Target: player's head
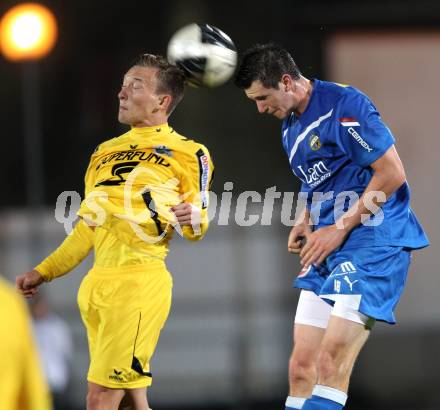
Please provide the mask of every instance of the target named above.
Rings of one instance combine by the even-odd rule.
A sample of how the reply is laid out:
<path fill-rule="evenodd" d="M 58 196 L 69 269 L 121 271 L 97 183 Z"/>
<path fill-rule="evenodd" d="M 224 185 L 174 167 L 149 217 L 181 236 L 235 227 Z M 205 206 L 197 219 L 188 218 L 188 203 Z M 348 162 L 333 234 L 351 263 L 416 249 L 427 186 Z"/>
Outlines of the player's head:
<path fill-rule="evenodd" d="M 244 89 L 247 96 L 256 102 L 257 106 L 259 112 L 271 114 L 281 119 L 285 117 L 297 109 L 299 96 L 296 93 L 296 84 L 302 77 L 299 69 L 292 57 L 286 50 L 279 46 L 274 44 L 258 44 L 247 50 L 242 56 L 239 68 L 235 77 L 235 84 L 240 88 Z"/>
<path fill-rule="evenodd" d="M 166 122 L 169 116 L 182 99 L 184 94 L 185 77 L 182 71 L 176 67 L 168 63 L 164 57 L 158 55 L 148 54 L 143 54 L 136 59 L 124 77 L 122 86 L 118 96 L 120 103 L 118 118 L 120 122 L 126 124 L 134 126 L 141 126 L 156 125 Z"/>

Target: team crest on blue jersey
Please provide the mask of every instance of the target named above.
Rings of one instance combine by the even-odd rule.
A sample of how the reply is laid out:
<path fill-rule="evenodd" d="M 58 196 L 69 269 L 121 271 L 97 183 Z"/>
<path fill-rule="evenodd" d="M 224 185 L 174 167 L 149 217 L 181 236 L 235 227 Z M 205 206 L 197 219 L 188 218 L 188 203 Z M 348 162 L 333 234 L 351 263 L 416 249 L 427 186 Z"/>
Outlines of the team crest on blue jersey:
<path fill-rule="evenodd" d="M 317 132 L 313 132 L 309 139 L 309 144 L 310 148 L 314 151 L 316 151 L 320 149 L 322 145 L 321 141 Z"/>
<path fill-rule="evenodd" d="M 171 149 L 170 149 L 164 145 L 159 146 L 153 148 L 153 149 L 156 154 L 162 155 L 166 155 L 171 157 L 172 156 L 172 152 Z"/>

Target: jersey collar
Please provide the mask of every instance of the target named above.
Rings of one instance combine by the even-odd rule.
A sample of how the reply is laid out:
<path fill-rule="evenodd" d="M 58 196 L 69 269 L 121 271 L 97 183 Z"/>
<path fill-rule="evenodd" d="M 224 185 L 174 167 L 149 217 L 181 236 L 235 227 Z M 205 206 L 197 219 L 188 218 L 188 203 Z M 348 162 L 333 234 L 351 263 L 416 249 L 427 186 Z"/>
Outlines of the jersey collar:
<path fill-rule="evenodd" d="M 134 133 L 140 135 L 148 135 L 162 133 L 169 133 L 173 130 L 172 129 L 168 124 L 169 123 L 165 123 L 159 125 L 147 127 L 132 127 L 131 130 Z"/>

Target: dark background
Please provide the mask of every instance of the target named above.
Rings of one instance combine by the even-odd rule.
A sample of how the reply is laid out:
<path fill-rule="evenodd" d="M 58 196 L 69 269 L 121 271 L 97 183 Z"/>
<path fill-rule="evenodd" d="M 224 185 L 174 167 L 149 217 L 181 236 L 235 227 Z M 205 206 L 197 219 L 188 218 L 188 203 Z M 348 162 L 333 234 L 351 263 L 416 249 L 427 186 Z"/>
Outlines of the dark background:
<path fill-rule="evenodd" d="M 36 64 L 40 77 L 40 100 L 44 160 L 44 203 L 53 206 L 59 193 L 65 190 L 83 191 L 83 176 L 90 154 L 98 143 L 118 135 L 126 129 L 117 122 L 117 96 L 122 77 L 135 56 L 142 52 L 165 53 L 168 39 L 180 27 L 191 22 L 208 22 L 219 27 L 231 36 L 240 52 L 256 42 L 276 41 L 290 50 L 306 77 L 325 78 L 326 68 L 323 64 L 323 45 L 328 35 L 339 29 L 392 28 L 437 28 L 440 22 L 440 1 L 279 1 L 263 2 L 237 1 L 233 2 L 185 1 L 68 1 L 43 1 L 58 18 L 59 38 L 54 50 L 48 57 Z M 280 143 L 279 124 L 276 119 L 256 115 L 256 107 L 246 100 L 241 90 L 229 83 L 217 89 L 188 89 L 184 100 L 170 119 L 170 123 L 181 133 L 208 145 L 217 166 L 214 191 L 222 192 L 224 181 L 234 181 L 234 191 L 253 190 L 261 191 L 275 184 L 280 191 L 290 190 L 296 186 Z M 0 102 L 1 107 L 2 151 L 0 173 L 3 177 L 0 208 L 22 206 L 26 204 L 23 139 L 21 65 L 0 58 L 1 85 Z M 4 0 L 0 5 L 0 15 L 17 2 Z"/>

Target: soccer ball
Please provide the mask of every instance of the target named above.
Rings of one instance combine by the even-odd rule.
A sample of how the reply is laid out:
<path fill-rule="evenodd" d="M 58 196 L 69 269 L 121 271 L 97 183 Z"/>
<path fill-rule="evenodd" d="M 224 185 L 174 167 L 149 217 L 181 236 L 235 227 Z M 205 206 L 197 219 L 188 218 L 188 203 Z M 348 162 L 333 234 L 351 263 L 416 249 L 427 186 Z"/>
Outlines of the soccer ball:
<path fill-rule="evenodd" d="M 194 23 L 182 28 L 175 33 L 170 40 L 168 45 L 167 56 L 170 63 L 175 65 L 183 70 L 187 78 L 187 82 L 191 85 L 196 86 L 215 87 L 224 83 L 233 75 L 237 61 L 237 54 L 235 46 L 230 37 L 216 27 L 206 24 L 196 24 Z"/>

